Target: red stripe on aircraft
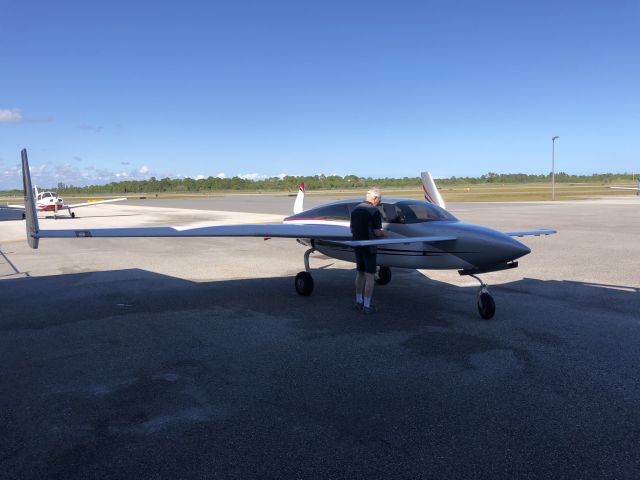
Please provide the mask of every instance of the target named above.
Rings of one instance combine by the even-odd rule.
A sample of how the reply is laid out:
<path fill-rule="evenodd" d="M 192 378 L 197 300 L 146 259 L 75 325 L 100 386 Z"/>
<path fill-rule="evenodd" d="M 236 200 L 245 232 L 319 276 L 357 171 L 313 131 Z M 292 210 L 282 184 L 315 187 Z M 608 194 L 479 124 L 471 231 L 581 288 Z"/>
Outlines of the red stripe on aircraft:
<path fill-rule="evenodd" d="M 423 185 L 423 191 L 426 199 L 432 203 L 435 204 L 435 203 L 429 194 L 426 188 Z"/>

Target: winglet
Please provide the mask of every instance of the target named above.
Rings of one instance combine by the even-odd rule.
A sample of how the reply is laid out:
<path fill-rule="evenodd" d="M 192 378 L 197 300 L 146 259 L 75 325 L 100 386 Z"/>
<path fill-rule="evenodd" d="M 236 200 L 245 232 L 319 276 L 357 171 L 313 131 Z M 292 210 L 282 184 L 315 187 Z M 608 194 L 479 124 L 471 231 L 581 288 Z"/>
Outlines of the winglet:
<path fill-rule="evenodd" d="M 25 211 L 26 223 L 27 241 L 30 247 L 34 249 L 38 248 L 39 239 L 37 236 L 39 229 L 36 207 L 32 185 L 26 149 L 21 150 L 24 195 Z"/>
<path fill-rule="evenodd" d="M 422 185 L 424 193 L 425 199 L 430 202 L 444 209 L 446 209 L 445 203 L 441 196 L 433 179 L 430 172 L 426 171 L 421 173 Z"/>
<path fill-rule="evenodd" d="M 300 184 L 299 189 L 294 205 L 293 209 L 293 213 L 296 214 L 300 213 L 304 210 L 303 205 L 305 190 L 304 180 Z"/>

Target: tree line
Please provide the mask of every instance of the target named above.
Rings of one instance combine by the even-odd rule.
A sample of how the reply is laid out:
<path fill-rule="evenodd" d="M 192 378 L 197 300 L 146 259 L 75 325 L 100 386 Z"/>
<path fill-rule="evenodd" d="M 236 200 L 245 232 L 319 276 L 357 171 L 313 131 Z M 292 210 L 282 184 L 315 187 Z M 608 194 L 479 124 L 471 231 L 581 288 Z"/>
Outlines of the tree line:
<path fill-rule="evenodd" d="M 383 188 L 405 188 L 418 187 L 421 183 L 420 177 L 386 178 L 361 177 L 354 175 L 341 176 L 335 175 L 316 175 L 314 176 L 296 176 L 274 177 L 258 180 L 251 180 L 238 177 L 228 178 L 209 177 L 201 179 L 185 178 L 166 178 L 158 179 L 154 177 L 144 180 L 129 180 L 114 182 L 104 185 L 75 186 L 61 183 L 54 187 L 41 188 L 41 190 L 55 189 L 69 193 L 86 194 L 99 194 L 159 193 L 164 192 L 177 193 L 227 191 L 284 191 L 295 192 L 303 180 L 307 190 L 343 190 L 367 188 L 374 185 Z M 551 175 L 509 174 L 501 174 L 490 172 L 478 177 L 458 177 L 440 178 L 435 181 L 439 187 L 458 185 L 542 183 L 551 181 Z M 556 183 L 601 183 L 632 182 L 632 174 L 616 174 L 610 173 L 586 175 L 571 175 L 564 172 L 556 173 Z M 0 192 L 7 195 L 22 195 L 21 189 Z"/>

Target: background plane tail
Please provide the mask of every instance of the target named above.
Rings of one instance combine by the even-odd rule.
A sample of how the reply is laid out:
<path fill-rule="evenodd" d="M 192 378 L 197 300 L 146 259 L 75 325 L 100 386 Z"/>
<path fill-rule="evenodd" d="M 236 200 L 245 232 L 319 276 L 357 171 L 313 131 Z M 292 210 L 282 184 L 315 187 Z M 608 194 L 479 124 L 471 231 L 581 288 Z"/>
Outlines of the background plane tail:
<path fill-rule="evenodd" d="M 39 239 L 36 236 L 39 231 L 36 206 L 35 203 L 34 192 L 32 185 L 26 148 L 21 151 L 22 166 L 24 195 L 25 213 L 26 225 L 27 241 L 30 247 L 34 249 L 38 248 Z"/>
<path fill-rule="evenodd" d="M 293 211 L 294 214 L 298 214 L 304 210 L 303 205 L 304 200 L 305 188 L 304 182 L 303 180 L 300 184 L 297 196 L 294 204 Z"/>
<path fill-rule="evenodd" d="M 422 185 L 424 193 L 425 199 L 430 202 L 441 207 L 441 208 L 446 209 L 445 203 L 441 196 L 433 179 L 430 172 L 426 171 L 421 173 Z"/>

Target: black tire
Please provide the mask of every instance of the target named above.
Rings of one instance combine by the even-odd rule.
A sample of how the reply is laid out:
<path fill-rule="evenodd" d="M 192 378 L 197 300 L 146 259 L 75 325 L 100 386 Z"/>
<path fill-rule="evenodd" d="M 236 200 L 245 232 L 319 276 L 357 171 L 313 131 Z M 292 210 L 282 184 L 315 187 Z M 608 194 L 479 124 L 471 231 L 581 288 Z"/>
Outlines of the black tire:
<path fill-rule="evenodd" d="M 481 293 L 478 297 L 478 310 L 481 317 L 486 320 L 490 319 L 494 316 L 495 312 L 495 303 L 492 297 L 489 293 Z"/>
<path fill-rule="evenodd" d="M 309 296 L 312 292 L 314 287 L 314 283 L 311 274 L 305 271 L 297 274 L 295 278 L 295 287 L 298 294 L 302 296 Z"/>
<path fill-rule="evenodd" d="M 71 217 L 74 218 L 75 218 L 75 212 L 71 212 Z"/>
<path fill-rule="evenodd" d="M 392 276 L 390 268 L 385 266 L 380 266 L 377 273 L 376 272 L 375 280 L 376 284 L 380 285 L 384 285 L 388 284 L 391 280 Z"/>

